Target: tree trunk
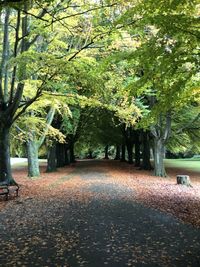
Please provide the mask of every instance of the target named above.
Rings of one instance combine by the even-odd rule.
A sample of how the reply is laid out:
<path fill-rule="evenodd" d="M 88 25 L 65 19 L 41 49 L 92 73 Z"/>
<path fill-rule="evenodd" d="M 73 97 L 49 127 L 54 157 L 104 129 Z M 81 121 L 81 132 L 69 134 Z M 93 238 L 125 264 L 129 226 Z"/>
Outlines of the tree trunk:
<path fill-rule="evenodd" d="M 107 144 L 105 147 L 105 155 L 104 159 L 109 159 L 108 154 L 108 150 L 109 146 Z"/>
<path fill-rule="evenodd" d="M 60 143 L 57 143 L 56 146 L 56 150 L 57 166 L 58 168 L 66 166 L 65 165 L 65 145 Z"/>
<path fill-rule="evenodd" d="M 149 137 L 149 133 L 147 131 L 143 131 L 142 134 L 143 149 L 142 152 L 142 162 L 141 169 L 146 170 L 152 170 L 152 168 L 150 160 L 150 150 Z"/>
<path fill-rule="evenodd" d="M 56 152 L 56 145 L 54 142 L 51 147 L 50 145 L 49 149 L 48 147 L 47 158 L 47 170 L 45 171 L 50 172 L 55 172 L 57 170 L 56 166 L 57 168 Z"/>
<path fill-rule="evenodd" d="M 154 175 L 157 176 L 166 177 L 166 173 L 164 165 L 164 146 L 165 148 L 164 141 L 161 139 L 155 138 L 154 141 Z"/>
<path fill-rule="evenodd" d="M 7 70 L 7 66 L 9 47 L 9 23 L 10 9 L 6 7 L 5 11 L 4 24 L 2 31 L 3 29 L 3 43 L 1 49 L 2 49 L 1 53 L 0 72 L 0 182 L 2 183 L 6 183 L 10 184 L 15 182 L 14 181 L 12 177 L 10 157 L 10 139 L 9 141 L 10 133 L 10 126 L 6 125 L 6 120 L 8 120 L 7 116 L 9 115 L 5 113 L 5 112 L 8 105 L 8 94 L 7 81 L 8 75 Z"/>
<path fill-rule="evenodd" d="M 8 64 L 7 65 L 9 58 L 9 19 L 11 10 L 9 7 L 5 9 L 5 17 L 4 32 L 2 57 L 1 67 L 2 69 L 2 77 L 4 81 L 4 102 L 7 103 L 8 103 L 9 98 L 8 93 L 8 83 L 9 79 Z"/>
<path fill-rule="evenodd" d="M 0 183 L 8 183 L 6 184 L 12 185 L 16 184 L 12 176 L 11 168 L 10 155 L 10 143 L 9 139 L 10 135 L 9 132 L 10 128 L 5 126 L 5 125 L 0 124 Z"/>
<path fill-rule="evenodd" d="M 90 151 L 89 149 L 88 154 L 88 159 L 93 159 L 93 155 L 91 154 L 93 154 L 91 149 Z"/>
<path fill-rule="evenodd" d="M 122 144 L 121 147 L 121 162 L 125 162 L 126 160 L 125 153 L 126 155 L 126 148 L 125 144 Z"/>
<path fill-rule="evenodd" d="M 70 146 L 70 161 L 71 163 L 75 163 L 76 162 L 74 152 L 74 144 L 73 142 Z"/>
<path fill-rule="evenodd" d="M 126 127 L 124 124 L 123 133 L 125 140 L 126 145 L 128 154 L 128 162 L 129 164 L 133 164 L 133 147 L 134 141 L 133 143 L 134 139 L 133 130 L 132 126 L 126 128 Z"/>
<path fill-rule="evenodd" d="M 32 141 L 31 139 L 27 141 L 27 148 L 28 166 L 28 176 L 31 177 L 36 177 L 40 176 L 39 164 L 38 155 L 38 146 L 37 142 L 33 139 Z"/>
<path fill-rule="evenodd" d="M 154 137 L 154 175 L 164 177 L 166 177 L 166 173 L 164 165 L 164 161 L 165 145 L 169 138 L 171 133 L 171 111 L 169 111 L 163 116 L 161 112 L 158 118 L 158 124 L 152 127 L 151 128 L 151 132 Z"/>
<path fill-rule="evenodd" d="M 115 160 L 120 160 L 120 147 L 118 144 L 116 147 L 116 153 L 114 161 Z"/>
<path fill-rule="evenodd" d="M 67 145 L 65 145 L 65 165 L 70 165 L 69 153 L 69 149 Z"/>
<path fill-rule="evenodd" d="M 135 150 L 135 167 L 140 167 L 140 135 L 139 131 L 135 131 L 134 134 Z"/>
<path fill-rule="evenodd" d="M 150 159 L 154 159 L 154 152 L 152 146 L 150 149 Z"/>
<path fill-rule="evenodd" d="M 126 147 L 127 145 L 128 158 L 128 162 L 129 164 L 133 164 L 133 144 L 131 142 L 127 142 Z"/>

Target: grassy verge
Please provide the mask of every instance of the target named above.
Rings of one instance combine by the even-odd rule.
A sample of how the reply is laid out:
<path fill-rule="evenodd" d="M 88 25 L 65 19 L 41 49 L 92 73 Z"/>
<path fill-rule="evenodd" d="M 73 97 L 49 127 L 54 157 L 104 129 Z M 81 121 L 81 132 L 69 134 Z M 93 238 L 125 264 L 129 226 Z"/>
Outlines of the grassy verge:
<path fill-rule="evenodd" d="M 165 159 L 165 166 L 168 168 L 176 168 L 183 169 L 200 173 L 200 159 L 190 158 L 188 159 Z"/>

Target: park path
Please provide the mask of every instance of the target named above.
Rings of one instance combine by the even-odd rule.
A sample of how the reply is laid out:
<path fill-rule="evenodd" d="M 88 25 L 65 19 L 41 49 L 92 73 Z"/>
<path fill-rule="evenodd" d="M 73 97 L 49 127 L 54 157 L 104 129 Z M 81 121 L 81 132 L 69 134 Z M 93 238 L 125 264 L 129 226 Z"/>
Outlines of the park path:
<path fill-rule="evenodd" d="M 88 161 L 83 161 L 77 163 L 70 173 L 51 185 L 63 191 L 61 198 L 57 193 L 47 198 L 28 198 L 23 201 L 17 201 L 15 205 L 8 205 L 0 214 L 0 266 L 26 266 L 30 267 L 35 266 L 98 267 L 109 266 L 107 267 L 144 266 L 155 267 L 160 266 L 179 267 L 200 267 L 200 230 L 184 224 L 173 217 L 164 213 L 146 207 L 134 200 L 134 190 L 118 183 L 113 183 L 111 176 L 113 167 L 108 167 L 104 162 Z M 79 186 L 74 189 L 66 187 L 68 182 L 73 182 Z"/>

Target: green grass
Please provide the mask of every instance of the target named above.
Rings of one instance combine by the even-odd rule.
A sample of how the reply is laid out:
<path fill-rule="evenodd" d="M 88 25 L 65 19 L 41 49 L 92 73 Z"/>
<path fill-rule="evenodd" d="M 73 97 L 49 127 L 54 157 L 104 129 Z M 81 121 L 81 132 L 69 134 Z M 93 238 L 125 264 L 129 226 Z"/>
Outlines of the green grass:
<path fill-rule="evenodd" d="M 194 158 L 191 158 L 187 159 L 165 159 L 165 166 L 169 168 L 179 168 L 184 170 L 185 169 L 191 171 L 199 172 L 200 174 L 200 159 Z"/>
<path fill-rule="evenodd" d="M 186 159 L 165 159 L 165 166 L 168 168 L 176 168 L 184 170 L 193 171 L 199 173 L 200 173 L 200 158 L 190 158 Z M 27 163 L 25 162 L 21 163 L 17 163 L 12 165 L 14 166 L 11 167 L 18 168 L 23 167 L 27 167 Z M 44 166 L 46 164 L 46 160 L 40 160 L 40 166 Z M 62 180 L 67 180 L 71 177 L 67 176 L 66 177 L 62 177 Z"/>

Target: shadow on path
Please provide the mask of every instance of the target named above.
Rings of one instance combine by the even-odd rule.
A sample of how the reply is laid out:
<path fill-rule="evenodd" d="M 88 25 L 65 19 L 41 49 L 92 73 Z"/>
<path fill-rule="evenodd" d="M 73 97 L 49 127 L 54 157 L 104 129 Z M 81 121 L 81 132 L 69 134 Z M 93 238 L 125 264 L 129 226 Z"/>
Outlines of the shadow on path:
<path fill-rule="evenodd" d="M 113 267 L 135 266 L 139 267 L 144 266 L 155 267 L 160 266 L 179 267 L 200 267 L 200 230 L 184 224 L 180 222 L 173 217 L 141 205 L 133 201 L 127 201 L 125 197 L 128 193 L 134 195 L 134 191 L 109 183 L 104 183 L 105 179 L 109 180 L 109 176 L 106 172 L 106 164 L 103 160 L 100 164 L 94 161 L 84 161 L 78 163 L 70 178 L 76 180 L 77 175 L 83 180 L 83 187 L 72 196 L 68 197 L 68 193 L 66 190 L 66 198 L 58 198 L 54 197 L 44 200 L 31 199 L 15 206 L 15 211 L 9 207 L 0 214 L 0 242 L 1 246 L 0 255 L 0 266 L 45 266 L 98 267 L 106 266 Z M 93 180 L 90 186 L 84 187 L 84 181 Z M 96 178 L 99 182 L 95 185 Z M 76 194 L 82 195 L 77 198 Z"/>

